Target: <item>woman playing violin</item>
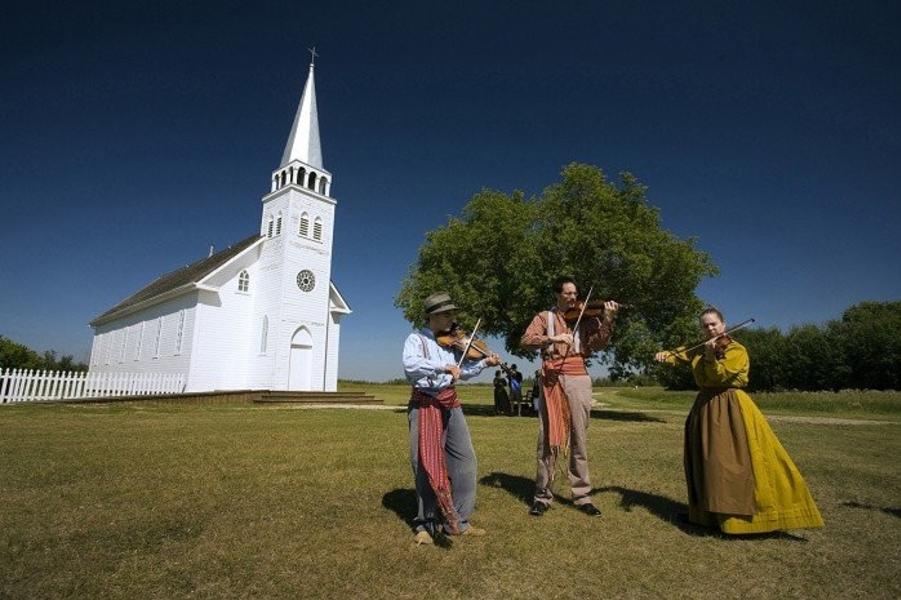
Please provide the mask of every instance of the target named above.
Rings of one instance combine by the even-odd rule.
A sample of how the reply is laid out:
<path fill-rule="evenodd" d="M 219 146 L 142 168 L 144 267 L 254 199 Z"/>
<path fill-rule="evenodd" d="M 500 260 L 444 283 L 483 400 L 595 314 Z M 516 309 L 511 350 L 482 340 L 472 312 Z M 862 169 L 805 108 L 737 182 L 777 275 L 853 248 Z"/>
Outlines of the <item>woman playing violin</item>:
<path fill-rule="evenodd" d="M 706 342 L 687 350 L 683 348 L 656 353 L 655 360 L 667 364 L 689 363 L 700 390 L 685 423 L 684 466 L 688 490 L 689 520 L 700 525 L 719 528 L 726 534 L 747 534 L 789 529 L 823 527 L 823 521 L 800 473 L 752 400 L 742 389 L 748 385 L 749 360 L 746 348 L 727 335 L 724 317 L 716 308 L 706 308 L 700 316 L 700 326 L 707 338 Z"/>

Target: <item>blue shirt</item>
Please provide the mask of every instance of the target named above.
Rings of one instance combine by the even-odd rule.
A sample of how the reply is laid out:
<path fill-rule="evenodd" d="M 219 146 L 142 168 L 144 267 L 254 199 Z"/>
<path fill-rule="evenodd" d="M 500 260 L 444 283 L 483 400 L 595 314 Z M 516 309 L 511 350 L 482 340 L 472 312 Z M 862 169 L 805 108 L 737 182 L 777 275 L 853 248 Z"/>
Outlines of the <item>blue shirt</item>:
<path fill-rule="evenodd" d="M 403 363 L 406 380 L 416 388 L 432 396 L 436 396 L 440 390 L 451 387 L 454 382 L 451 375 L 442 371 L 449 364 L 457 365 L 459 353 L 442 347 L 436 342 L 434 333 L 427 327 L 409 335 L 405 342 L 403 354 Z M 461 366 L 460 380 L 470 379 L 481 373 L 487 365 L 485 359 L 478 361 L 464 360 Z"/>

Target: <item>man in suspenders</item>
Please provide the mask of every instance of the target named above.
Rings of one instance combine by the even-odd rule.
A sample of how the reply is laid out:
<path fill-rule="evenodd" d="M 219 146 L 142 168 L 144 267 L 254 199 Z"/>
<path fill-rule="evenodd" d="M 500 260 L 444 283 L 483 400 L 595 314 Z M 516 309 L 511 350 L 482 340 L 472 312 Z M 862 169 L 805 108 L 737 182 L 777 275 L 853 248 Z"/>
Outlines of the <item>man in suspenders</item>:
<path fill-rule="evenodd" d="M 415 480 L 417 509 L 415 541 L 417 545 L 432 544 L 434 536 L 440 531 L 452 535 L 484 535 L 485 530 L 470 525 L 469 518 L 475 507 L 477 463 L 469 431 L 454 386 L 456 381 L 475 377 L 485 368 L 500 363 L 496 355 L 477 361 L 464 360 L 459 362 L 460 352 L 440 346 L 436 341 L 436 334 L 450 329 L 457 309 L 446 292 L 431 294 L 424 302 L 427 326 L 409 335 L 404 345 L 403 362 L 405 376 L 413 388 L 408 410 L 410 456 Z"/>
<path fill-rule="evenodd" d="M 585 359 L 590 353 L 606 346 L 611 336 L 614 316 L 619 306 L 615 301 L 605 302 L 604 316 L 583 318 L 576 333 L 571 330 L 575 323 L 568 323 L 563 316 L 566 311 L 576 306 L 578 290 L 572 277 L 558 277 L 553 284 L 557 304 L 552 309 L 537 313 L 521 339 L 521 345 L 526 348 L 540 350 L 542 357 L 537 455 L 536 489 L 530 514 L 540 516 L 549 509 L 553 496 L 551 490 L 557 456 L 565 457 L 568 449 L 568 472 L 574 506 L 589 516 L 596 517 L 602 514 L 591 502 L 586 436 L 586 431 L 590 418 L 592 382 L 585 365 Z"/>

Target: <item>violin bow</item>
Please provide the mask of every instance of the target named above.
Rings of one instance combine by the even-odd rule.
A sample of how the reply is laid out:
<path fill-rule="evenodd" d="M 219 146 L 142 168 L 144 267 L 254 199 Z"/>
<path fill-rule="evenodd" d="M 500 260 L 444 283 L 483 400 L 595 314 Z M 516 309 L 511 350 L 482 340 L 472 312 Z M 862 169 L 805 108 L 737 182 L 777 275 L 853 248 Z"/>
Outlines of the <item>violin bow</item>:
<path fill-rule="evenodd" d="M 754 323 L 756 319 L 750 318 L 729 329 L 728 329 L 721 334 L 711 339 L 717 339 L 744 328 Z M 710 338 L 681 351 L 687 353 L 703 346 L 711 340 Z M 664 351 L 670 354 L 674 355 L 678 349 Z"/>
<path fill-rule="evenodd" d="M 578 318 L 573 328 L 573 336 L 578 335 L 578 328 L 583 317 L 585 311 L 588 305 L 591 295 L 593 292 L 593 285 L 589 290 L 584 301 Z"/>
<path fill-rule="evenodd" d="M 481 322 L 481 318 L 479 318 L 473 330 L 470 335 L 469 339 L 465 348 L 458 362 L 457 367 L 460 368 L 475 338 L 475 334 L 479 327 Z"/>

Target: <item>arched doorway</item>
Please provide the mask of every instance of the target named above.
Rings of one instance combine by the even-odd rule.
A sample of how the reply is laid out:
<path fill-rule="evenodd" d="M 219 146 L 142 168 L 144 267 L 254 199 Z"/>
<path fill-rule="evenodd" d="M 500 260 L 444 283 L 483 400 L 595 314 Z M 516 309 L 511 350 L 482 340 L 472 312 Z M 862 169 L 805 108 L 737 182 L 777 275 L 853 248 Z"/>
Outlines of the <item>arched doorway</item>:
<path fill-rule="evenodd" d="M 296 391 L 307 391 L 312 389 L 312 357 L 313 339 L 309 331 L 304 327 L 300 327 L 295 333 L 291 341 L 289 368 L 289 382 L 288 389 Z"/>

